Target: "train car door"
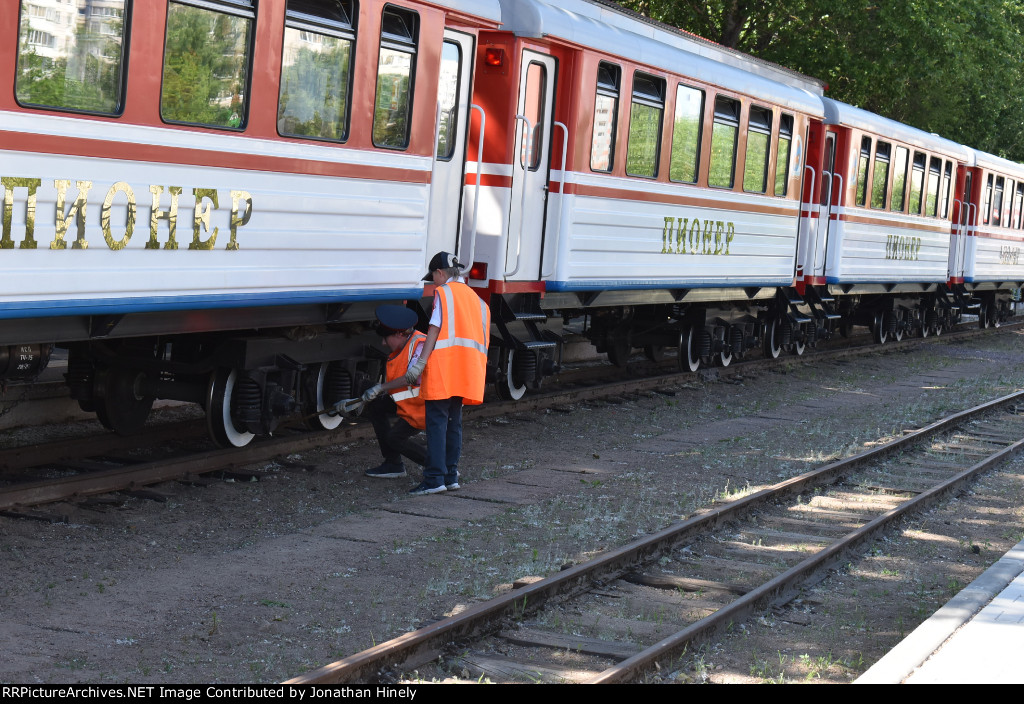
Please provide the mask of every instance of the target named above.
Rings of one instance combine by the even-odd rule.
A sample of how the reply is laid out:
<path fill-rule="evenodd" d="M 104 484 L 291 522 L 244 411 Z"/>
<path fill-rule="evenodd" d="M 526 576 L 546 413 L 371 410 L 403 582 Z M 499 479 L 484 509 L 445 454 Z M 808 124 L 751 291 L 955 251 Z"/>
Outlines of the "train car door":
<path fill-rule="evenodd" d="M 953 226 L 953 232 L 949 258 L 948 275 L 951 283 L 963 283 L 965 274 L 968 238 L 974 234 L 977 223 L 977 206 L 972 200 L 972 171 L 967 168 L 964 178 L 964 185 L 956 220 Z"/>
<path fill-rule="evenodd" d="M 470 243 L 460 241 L 464 236 L 472 237 L 473 233 L 460 233 L 464 187 L 464 169 L 470 109 L 472 70 L 475 38 L 467 34 L 446 29 L 441 55 L 441 63 L 437 99 L 435 146 L 435 155 L 432 168 L 426 258 L 439 251 L 457 252 L 461 259 L 471 250 Z"/>
<path fill-rule="evenodd" d="M 835 173 L 836 134 L 828 131 L 825 138 L 825 144 L 820 186 L 820 207 L 817 228 L 816 246 L 813 259 L 811 275 L 815 277 L 824 277 L 833 209 L 839 205 L 837 197 L 837 193 L 841 198 L 842 192 L 841 184 L 837 190 L 836 183 L 842 184 L 841 175 Z"/>
<path fill-rule="evenodd" d="M 552 56 L 524 49 L 521 61 L 519 93 L 517 106 L 515 148 L 513 158 L 512 183 L 506 252 L 505 276 L 506 280 L 536 280 L 540 278 L 541 259 L 547 205 L 556 61 Z"/>

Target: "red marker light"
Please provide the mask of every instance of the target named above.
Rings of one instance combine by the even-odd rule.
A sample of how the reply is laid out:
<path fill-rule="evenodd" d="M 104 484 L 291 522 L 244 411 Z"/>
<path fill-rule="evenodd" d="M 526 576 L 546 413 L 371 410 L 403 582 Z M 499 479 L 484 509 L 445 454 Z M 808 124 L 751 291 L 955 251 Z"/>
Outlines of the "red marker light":
<path fill-rule="evenodd" d="M 487 264 L 482 262 L 474 262 L 469 272 L 468 278 L 475 280 L 487 280 Z"/>
<path fill-rule="evenodd" d="M 504 50 L 500 48 L 486 48 L 485 51 L 484 60 L 487 65 L 495 67 L 499 67 L 503 65 L 504 59 Z"/>

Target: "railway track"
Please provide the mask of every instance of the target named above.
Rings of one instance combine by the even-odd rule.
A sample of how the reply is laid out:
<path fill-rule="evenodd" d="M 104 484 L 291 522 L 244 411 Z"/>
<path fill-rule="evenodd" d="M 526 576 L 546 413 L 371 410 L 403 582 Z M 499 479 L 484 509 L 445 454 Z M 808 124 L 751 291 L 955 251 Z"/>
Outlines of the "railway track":
<path fill-rule="evenodd" d="M 105 434 L 0 450 L 0 511 L 2 515 L 61 521 L 61 513 L 33 512 L 31 508 L 63 501 L 78 501 L 113 492 L 139 492 L 145 487 L 167 481 L 188 480 L 202 474 L 218 472 L 230 479 L 258 480 L 258 473 L 240 472 L 245 466 L 304 451 L 372 437 L 370 424 L 355 422 L 329 432 L 306 432 L 298 428 L 287 428 L 277 436 L 237 449 L 207 449 L 202 422 L 189 422 L 149 427 L 141 434 L 129 437 Z M 595 365 L 565 372 L 555 384 L 515 402 L 492 402 L 466 410 L 466 418 L 490 418 L 515 413 L 530 413 L 594 399 L 651 391 L 672 393 L 672 387 L 698 378 L 725 379 L 759 373 L 777 366 L 783 361 L 829 361 L 857 355 L 909 349 L 915 345 L 932 343 L 934 339 L 909 339 L 883 347 L 868 343 L 866 336 L 851 339 L 846 346 L 831 345 L 810 356 L 772 360 L 756 357 L 738 361 L 727 367 L 712 367 L 693 373 L 678 373 L 674 358 L 655 363 L 637 358 L 631 363 L 628 378 L 622 379 L 622 372 L 606 365 Z M 950 334 L 948 338 L 959 339 L 987 332 L 968 328 Z M 162 495 L 151 492 L 142 495 L 160 500 Z M 1004 327 L 1010 331 L 1024 323 L 1016 322 Z M 147 447 L 145 454 L 135 451 Z"/>
<path fill-rule="evenodd" d="M 525 581 L 514 591 L 290 681 L 294 684 L 396 681 L 412 670 L 426 680 L 612 683 L 661 680 L 681 652 L 769 606 L 783 604 L 905 516 L 929 506 L 957 491 L 979 474 L 1017 454 L 1024 445 L 1024 392 L 1019 392 L 951 416 L 855 456 L 823 467 L 712 509 L 550 577 Z"/>

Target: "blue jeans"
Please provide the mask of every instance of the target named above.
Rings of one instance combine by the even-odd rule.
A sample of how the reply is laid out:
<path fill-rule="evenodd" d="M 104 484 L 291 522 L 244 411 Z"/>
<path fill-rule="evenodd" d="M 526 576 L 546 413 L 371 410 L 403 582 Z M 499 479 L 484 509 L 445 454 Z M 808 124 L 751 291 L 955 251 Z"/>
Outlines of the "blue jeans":
<path fill-rule="evenodd" d="M 455 483 L 458 479 L 458 463 L 461 455 L 462 439 L 462 396 L 425 402 L 427 445 L 427 456 L 424 471 L 424 483 L 431 487 Z"/>

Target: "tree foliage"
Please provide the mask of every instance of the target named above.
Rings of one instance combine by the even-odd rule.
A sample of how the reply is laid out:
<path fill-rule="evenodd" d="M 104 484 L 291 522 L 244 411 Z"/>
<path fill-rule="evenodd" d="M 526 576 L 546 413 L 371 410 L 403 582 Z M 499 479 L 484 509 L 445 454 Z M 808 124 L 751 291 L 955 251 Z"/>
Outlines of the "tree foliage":
<path fill-rule="evenodd" d="M 1024 94 L 1018 88 L 1024 84 L 1024 0 L 827 0 L 625 0 L 621 4 L 647 16 L 825 81 L 829 85 L 827 95 L 890 118 L 1000 156 L 1024 162 Z"/>

